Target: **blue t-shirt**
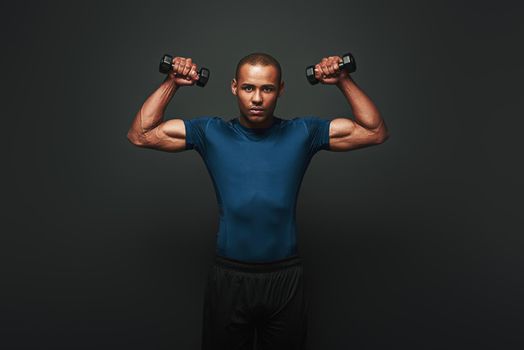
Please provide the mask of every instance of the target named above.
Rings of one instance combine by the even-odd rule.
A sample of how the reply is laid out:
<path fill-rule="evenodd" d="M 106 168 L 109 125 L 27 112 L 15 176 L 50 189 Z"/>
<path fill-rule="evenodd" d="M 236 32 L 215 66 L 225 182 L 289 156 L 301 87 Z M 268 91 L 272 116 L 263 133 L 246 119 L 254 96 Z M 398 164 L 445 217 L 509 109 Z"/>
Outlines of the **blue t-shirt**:
<path fill-rule="evenodd" d="M 329 149 L 329 125 L 331 120 L 310 116 L 286 120 L 274 116 L 272 127 L 257 129 L 250 129 L 239 123 L 239 117 L 226 121 L 219 117 L 205 116 L 192 119 L 183 119 L 186 130 L 186 150 L 195 149 L 204 161 L 213 183 L 219 208 L 219 224 L 217 236 L 216 254 L 240 261 L 263 262 L 278 260 L 297 254 L 296 221 L 296 203 L 303 176 L 314 154 L 323 149 Z"/>

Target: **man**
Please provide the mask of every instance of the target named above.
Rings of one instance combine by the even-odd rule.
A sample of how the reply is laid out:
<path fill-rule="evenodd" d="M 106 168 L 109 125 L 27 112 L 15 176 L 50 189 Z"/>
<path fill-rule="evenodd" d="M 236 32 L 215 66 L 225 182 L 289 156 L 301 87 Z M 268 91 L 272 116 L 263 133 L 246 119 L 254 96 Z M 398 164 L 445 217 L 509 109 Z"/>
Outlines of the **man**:
<path fill-rule="evenodd" d="M 173 68 L 164 82 L 145 102 L 137 114 L 128 133 L 128 139 L 137 146 L 173 152 L 195 149 L 205 162 L 216 192 L 220 215 L 215 262 L 209 271 L 205 294 L 202 339 L 202 349 L 252 349 L 255 338 L 258 349 L 304 349 L 307 331 L 308 301 L 306 297 L 301 257 L 297 253 L 295 219 L 296 202 L 303 176 L 314 154 L 320 150 L 343 151 L 380 144 L 388 138 L 387 128 L 375 105 L 357 85 L 345 70 L 340 70 L 338 64 L 342 59 L 337 56 L 324 57 L 315 67 L 315 77 L 323 84 L 336 85 L 348 100 L 355 115 L 355 120 L 343 117 L 328 120 L 310 116 L 286 120 L 273 115 L 278 99 L 284 91 L 280 64 L 270 55 L 263 53 L 253 53 L 240 60 L 231 84 L 232 93 L 237 97 L 240 115 L 227 121 L 215 116 L 207 116 L 191 119 L 174 119 L 163 121 L 164 109 L 179 87 L 193 85 L 198 80 L 197 67 L 190 58 L 177 57 L 173 58 Z"/>

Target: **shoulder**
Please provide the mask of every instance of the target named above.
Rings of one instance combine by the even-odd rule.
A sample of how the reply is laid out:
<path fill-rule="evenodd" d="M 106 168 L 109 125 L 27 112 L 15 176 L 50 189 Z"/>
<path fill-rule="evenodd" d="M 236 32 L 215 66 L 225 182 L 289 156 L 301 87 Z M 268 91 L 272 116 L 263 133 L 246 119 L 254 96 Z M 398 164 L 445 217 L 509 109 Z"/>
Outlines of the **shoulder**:
<path fill-rule="evenodd" d="M 323 118 L 316 116 L 310 116 L 312 115 L 308 116 L 297 117 L 290 120 L 291 122 L 302 125 L 308 132 L 311 132 L 320 129 L 329 129 L 329 126 L 331 122 L 331 119 Z"/>
<path fill-rule="evenodd" d="M 191 119 L 187 118 L 183 119 L 186 128 L 197 128 L 205 131 L 205 129 L 206 129 L 212 125 L 218 125 L 226 123 L 223 119 L 217 116 L 211 116 L 207 115 L 205 116 L 199 116 Z"/>
<path fill-rule="evenodd" d="M 325 124 L 330 122 L 332 120 L 330 119 L 324 118 L 316 116 L 305 116 L 297 118 L 298 119 L 302 122 L 308 125 L 315 124 Z"/>

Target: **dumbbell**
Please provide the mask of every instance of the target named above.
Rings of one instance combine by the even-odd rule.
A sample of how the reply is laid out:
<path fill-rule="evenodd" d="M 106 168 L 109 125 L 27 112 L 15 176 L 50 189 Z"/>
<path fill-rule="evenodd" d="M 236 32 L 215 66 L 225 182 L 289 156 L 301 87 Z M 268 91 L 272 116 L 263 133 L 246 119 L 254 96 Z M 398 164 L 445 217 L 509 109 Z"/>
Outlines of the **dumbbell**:
<path fill-rule="evenodd" d="M 159 70 L 161 73 L 168 74 L 172 69 L 172 63 L 173 57 L 167 54 L 165 54 L 160 61 Z M 203 87 L 206 85 L 209 79 L 210 73 L 209 69 L 202 67 L 198 70 L 198 74 L 199 78 L 196 82 L 196 85 Z"/>
<path fill-rule="evenodd" d="M 347 53 L 342 56 L 342 62 L 339 62 L 339 66 L 341 70 L 345 69 L 350 73 L 355 72 L 356 70 L 356 63 L 354 58 L 351 53 Z M 306 76 L 310 84 L 314 85 L 319 83 L 319 80 L 316 79 L 315 74 L 315 65 L 311 65 L 306 68 Z"/>

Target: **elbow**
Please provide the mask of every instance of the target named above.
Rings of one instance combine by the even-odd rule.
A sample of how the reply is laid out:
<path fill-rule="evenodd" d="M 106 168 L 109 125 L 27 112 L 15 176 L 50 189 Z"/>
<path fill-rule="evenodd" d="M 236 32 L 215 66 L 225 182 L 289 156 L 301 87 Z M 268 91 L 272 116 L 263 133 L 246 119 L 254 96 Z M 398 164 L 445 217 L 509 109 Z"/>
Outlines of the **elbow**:
<path fill-rule="evenodd" d="M 129 130 L 126 136 L 127 140 L 132 144 L 136 146 L 142 146 L 142 139 L 137 133 L 132 130 Z"/>
<path fill-rule="evenodd" d="M 390 135 L 388 130 L 383 121 L 382 119 L 382 122 L 378 130 L 376 130 L 375 135 L 375 140 L 377 144 L 379 144 L 383 143 L 387 140 L 389 139 Z"/>
<path fill-rule="evenodd" d="M 380 133 L 377 138 L 377 144 L 381 144 L 388 140 L 390 136 L 388 131 L 387 130 L 385 131 Z"/>
<path fill-rule="evenodd" d="M 376 145 L 384 143 L 389 137 L 389 133 L 386 129 L 382 128 L 378 130 L 371 133 L 369 137 L 370 141 L 371 144 L 375 144 Z"/>

